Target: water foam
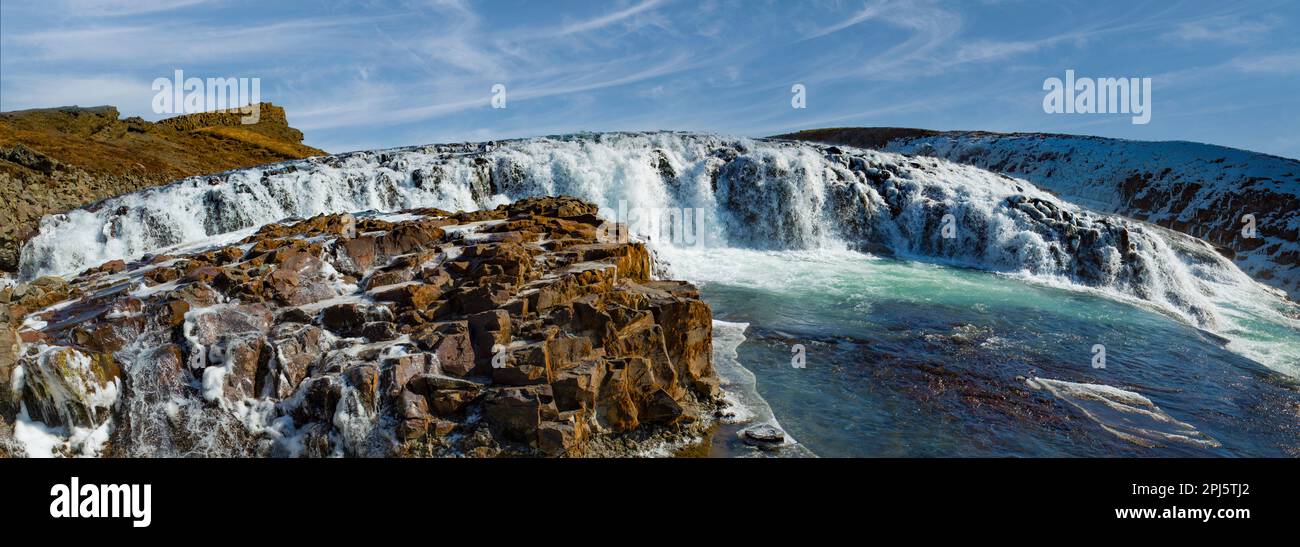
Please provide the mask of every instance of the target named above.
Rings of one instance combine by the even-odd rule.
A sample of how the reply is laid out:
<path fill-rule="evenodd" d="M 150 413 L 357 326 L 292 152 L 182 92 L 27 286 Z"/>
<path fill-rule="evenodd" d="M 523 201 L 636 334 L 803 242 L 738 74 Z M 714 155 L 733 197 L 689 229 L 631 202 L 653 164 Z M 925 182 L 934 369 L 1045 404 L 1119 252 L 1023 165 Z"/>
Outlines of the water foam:
<path fill-rule="evenodd" d="M 23 248 L 21 277 L 72 273 L 114 258 L 131 259 L 291 217 L 371 210 L 389 212 L 412 208 L 479 209 L 527 196 L 569 194 L 597 203 L 608 215 L 629 207 L 644 211 L 703 210 L 707 245 L 752 250 L 851 250 L 1000 272 L 1038 282 L 1087 289 L 1149 307 L 1232 339 L 1232 348 L 1277 367 L 1295 364 L 1295 325 L 1280 298 L 1253 281 L 1207 245 L 1146 224 L 1090 212 L 1063 201 L 1025 181 L 933 158 L 785 142 L 663 132 L 590 134 L 486 143 L 413 147 L 315 158 L 179 181 L 171 185 L 114 198 L 93 207 L 44 218 L 39 234 Z M 664 233 L 642 234 L 661 252 L 680 246 Z"/>

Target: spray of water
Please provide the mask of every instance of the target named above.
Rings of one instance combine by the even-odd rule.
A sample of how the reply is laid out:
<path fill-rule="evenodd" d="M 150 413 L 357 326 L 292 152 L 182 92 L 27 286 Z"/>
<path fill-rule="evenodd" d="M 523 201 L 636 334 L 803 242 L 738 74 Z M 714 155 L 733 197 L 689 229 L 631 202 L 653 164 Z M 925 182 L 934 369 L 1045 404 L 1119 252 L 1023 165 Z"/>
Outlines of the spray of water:
<path fill-rule="evenodd" d="M 72 273 L 114 258 L 134 259 L 172 247 L 285 219 L 326 213 L 434 207 L 453 210 L 483 208 L 526 196 L 569 194 L 597 203 L 610 215 L 622 210 L 702 211 L 704 240 L 712 245 L 759 250 L 845 249 L 995 271 L 1032 280 L 1094 291 L 1155 309 L 1190 324 L 1228 336 L 1242 353 L 1275 364 L 1297 359 L 1274 340 L 1245 325 L 1262 321 L 1294 333 L 1298 326 L 1283 297 L 1253 281 L 1204 243 L 1145 224 L 1095 213 L 1065 202 L 1022 180 L 932 158 L 786 142 L 728 138 L 711 135 L 660 132 L 588 134 L 487 143 L 415 147 L 329 156 L 182 180 L 167 186 L 110 199 L 95 206 L 45 218 L 38 235 L 27 243 L 21 258 L 21 277 Z M 672 248 L 674 239 L 643 233 L 659 248 Z"/>

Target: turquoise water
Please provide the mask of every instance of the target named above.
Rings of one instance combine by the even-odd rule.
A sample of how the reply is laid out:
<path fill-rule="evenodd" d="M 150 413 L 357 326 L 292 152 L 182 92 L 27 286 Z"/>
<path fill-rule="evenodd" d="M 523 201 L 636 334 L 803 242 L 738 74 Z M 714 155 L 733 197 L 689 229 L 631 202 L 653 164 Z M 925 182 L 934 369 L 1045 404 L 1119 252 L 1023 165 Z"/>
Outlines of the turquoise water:
<path fill-rule="evenodd" d="M 788 435 L 819 456 L 953 456 L 1300 456 L 1300 393 L 1293 378 L 1227 349 L 1224 339 L 1155 312 L 1094 293 L 1051 287 L 992 273 L 865 256 L 850 252 L 771 253 L 721 249 L 668 254 L 673 274 L 697 282 L 719 321 L 749 324 L 736 351 L 740 363 L 754 374 L 758 391 Z M 1256 334 L 1290 353 L 1300 341 L 1300 332 L 1261 319 Z M 1105 368 L 1093 367 L 1095 344 L 1105 345 Z M 792 365 L 792 347 L 804 346 L 804 368 Z M 1052 390 L 1041 387 L 1053 380 L 1086 386 Z"/>

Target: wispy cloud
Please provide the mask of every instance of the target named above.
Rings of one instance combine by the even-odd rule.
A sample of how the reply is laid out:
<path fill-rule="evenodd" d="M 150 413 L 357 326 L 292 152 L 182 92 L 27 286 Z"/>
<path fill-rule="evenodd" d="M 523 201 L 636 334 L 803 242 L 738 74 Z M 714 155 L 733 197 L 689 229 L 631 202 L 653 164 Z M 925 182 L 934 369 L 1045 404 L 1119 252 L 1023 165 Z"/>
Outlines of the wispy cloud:
<path fill-rule="evenodd" d="M 70 13 L 85 16 L 108 17 L 136 15 L 169 11 L 192 7 L 212 1 L 210 0 L 61 0 L 60 4 Z"/>
<path fill-rule="evenodd" d="M 251 54 L 280 55 L 311 50 L 329 49 L 333 44 L 329 40 L 334 33 L 345 32 L 359 24 L 384 18 L 317 17 L 250 25 L 232 25 L 178 24 L 174 22 L 135 23 L 35 30 L 15 33 L 9 37 L 15 45 L 31 49 L 31 54 L 23 60 L 39 61 L 129 61 L 133 64 L 165 62 L 202 62 L 226 59 Z"/>
<path fill-rule="evenodd" d="M 864 22 L 878 18 L 891 5 L 883 0 L 876 0 L 867 4 L 849 16 L 826 26 L 816 28 L 804 35 L 805 40 L 823 37 L 858 25 Z"/>
<path fill-rule="evenodd" d="M 1214 102 L 1240 96 L 1243 104 L 1286 104 L 1300 63 L 1300 41 L 1282 30 L 1300 22 L 1293 5 L 1264 0 L 1202 5 L 1101 0 L 1094 2 L 940 2 L 932 0 L 702 0 L 617 0 L 607 3 L 440 0 L 373 0 L 319 4 L 278 3 L 270 10 L 257 0 L 51 0 L 31 3 L 2 2 L 0 22 L 0 109 L 103 103 L 152 119 L 150 82 L 179 68 L 196 77 L 261 77 L 263 98 L 285 105 L 294 124 L 304 129 L 309 143 L 330 149 L 394 146 L 433 138 L 457 140 L 580 130 L 673 128 L 756 135 L 822 124 L 886 124 L 1060 131 L 1083 124 L 1122 138 L 1187 137 L 1217 116 Z M 1144 127 L 1041 114 L 1041 82 L 1069 67 L 1100 75 L 1154 75 L 1161 118 Z M 1225 145 L 1277 147 L 1268 136 L 1222 130 Z M 790 109 L 790 87 L 796 82 L 808 86 L 808 109 Z M 507 85 L 509 107 L 490 108 L 491 86 Z M 1261 108 L 1246 108 L 1222 116 L 1260 116 Z M 1287 121 L 1284 108 L 1258 126 Z"/>
<path fill-rule="evenodd" d="M 1240 44 L 1267 38 L 1268 34 L 1274 30 L 1280 22 L 1273 17 L 1245 19 L 1234 16 L 1223 16 L 1181 23 L 1172 30 L 1164 34 L 1165 38 L 1174 41 L 1196 43 L 1219 43 Z"/>
<path fill-rule="evenodd" d="M 557 35 L 567 35 L 586 32 L 606 27 L 626 20 L 632 17 L 645 12 L 661 4 L 661 0 L 645 0 L 627 8 L 610 13 L 566 24 L 561 27 Z"/>
<path fill-rule="evenodd" d="M 1295 50 L 1276 53 L 1236 57 L 1229 64 L 1241 72 L 1279 75 L 1300 73 L 1300 50 Z"/>

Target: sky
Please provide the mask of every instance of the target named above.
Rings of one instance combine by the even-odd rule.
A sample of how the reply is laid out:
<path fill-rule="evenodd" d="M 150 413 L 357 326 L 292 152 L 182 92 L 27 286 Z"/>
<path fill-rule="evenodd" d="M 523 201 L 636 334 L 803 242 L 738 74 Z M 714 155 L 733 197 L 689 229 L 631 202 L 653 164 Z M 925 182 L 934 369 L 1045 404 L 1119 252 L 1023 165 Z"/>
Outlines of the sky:
<path fill-rule="evenodd" d="M 1300 1 L 1237 2 L 956 0 L 944 2 L 881 0 L 676 0 L 538 1 L 400 0 L 277 2 L 224 0 L 0 0 L 0 111 L 70 105 L 116 105 L 124 115 L 155 120 L 153 81 L 183 69 L 186 77 L 259 78 L 262 99 L 286 107 L 291 125 L 303 130 L 306 143 L 332 152 L 443 142 L 460 142 L 590 131 L 668 129 L 757 137 L 814 127 L 888 126 L 1001 131 L 1041 131 L 1149 140 L 1190 140 L 1300 158 Z M 1152 78 L 1151 121 L 1139 126 L 1126 114 L 1048 114 L 1043 107 L 1045 79 L 1064 78 L 1067 69 L 1082 77 Z M 803 85 L 806 108 L 792 108 L 792 86 Z M 493 85 L 505 85 L 505 108 L 493 108 Z"/>

